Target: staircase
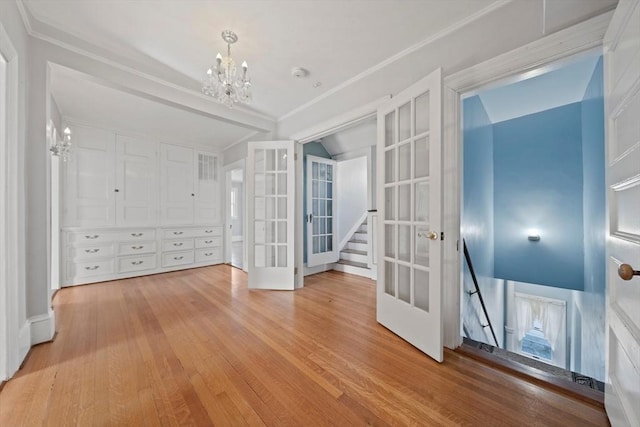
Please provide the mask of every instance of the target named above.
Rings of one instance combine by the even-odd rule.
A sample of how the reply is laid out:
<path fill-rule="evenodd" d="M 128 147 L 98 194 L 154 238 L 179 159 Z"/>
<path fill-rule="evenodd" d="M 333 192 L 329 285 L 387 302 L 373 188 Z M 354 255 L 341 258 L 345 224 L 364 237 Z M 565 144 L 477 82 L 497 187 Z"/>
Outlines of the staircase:
<path fill-rule="evenodd" d="M 353 234 L 350 239 L 340 253 L 340 258 L 337 264 L 335 264 L 334 270 L 340 271 L 365 277 L 371 277 L 371 271 L 368 267 L 368 233 L 367 222 L 366 219 Z"/>

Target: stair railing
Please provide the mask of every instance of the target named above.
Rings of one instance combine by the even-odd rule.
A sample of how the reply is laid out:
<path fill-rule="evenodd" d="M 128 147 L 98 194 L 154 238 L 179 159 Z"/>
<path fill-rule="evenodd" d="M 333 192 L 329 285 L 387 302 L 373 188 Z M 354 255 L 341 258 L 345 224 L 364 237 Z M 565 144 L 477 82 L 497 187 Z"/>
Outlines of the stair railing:
<path fill-rule="evenodd" d="M 477 279 L 471 259 L 465 240 L 463 238 L 463 247 L 465 259 L 468 266 L 475 287 L 475 291 L 466 291 L 471 296 L 475 294 L 478 295 L 479 301 L 481 305 L 484 315 L 487 321 L 487 325 L 482 325 L 483 328 L 489 327 L 492 335 L 495 342 L 496 347 L 500 347 L 493 327 L 490 320 L 478 283 Z"/>

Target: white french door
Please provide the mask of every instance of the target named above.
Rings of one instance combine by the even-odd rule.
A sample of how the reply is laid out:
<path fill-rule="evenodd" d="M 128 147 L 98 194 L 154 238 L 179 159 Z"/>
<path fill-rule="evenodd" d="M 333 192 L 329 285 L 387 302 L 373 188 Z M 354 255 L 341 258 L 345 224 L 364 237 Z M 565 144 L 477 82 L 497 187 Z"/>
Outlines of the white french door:
<path fill-rule="evenodd" d="M 255 289 L 294 290 L 294 279 L 295 239 L 294 232 L 295 216 L 295 143 L 291 141 L 264 141 L 262 142 L 250 142 L 248 146 L 247 182 L 248 204 L 246 211 L 248 216 L 247 244 L 248 248 L 248 287 Z"/>
<path fill-rule="evenodd" d="M 338 261 L 339 253 L 337 246 L 337 237 L 334 219 L 336 214 L 335 193 L 336 164 L 334 160 L 311 156 L 307 156 L 307 171 L 306 175 L 307 191 L 307 263 L 308 267 L 324 264 L 334 263 Z"/>
<path fill-rule="evenodd" d="M 439 69 L 390 100 L 386 105 L 378 109 L 378 139 L 377 143 L 379 219 L 377 298 L 377 321 L 437 361 L 442 361 L 443 355 L 441 310 L 441 150 L 441 70 Z"/>
<path fill-rule="evenodd" d="M 605 390 L 605 406 L 612 426 L 640 426 L 640 304 L 640 275 L 633 275 L 633 270 L 640 270 L 640 124 L 637 120 L 640 116 L 640 0 L 620 0 L 605 37 L 605 102 L 606 134 L 608 154 L 607 175 L 609 219 L 609 235 L 607 241 L 608 264 L 607 285 L 607 334 L 608 338 L 607 365 L 607 380 Z"/>

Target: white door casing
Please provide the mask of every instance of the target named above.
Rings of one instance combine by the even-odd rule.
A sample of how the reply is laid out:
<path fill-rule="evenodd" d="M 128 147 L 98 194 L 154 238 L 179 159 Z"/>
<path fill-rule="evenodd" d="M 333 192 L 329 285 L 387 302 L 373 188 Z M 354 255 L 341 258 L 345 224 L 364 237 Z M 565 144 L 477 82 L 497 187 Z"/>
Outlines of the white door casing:
<path fill-rule="evenodd" d="M 334 195 L 337 189 L 336 182 L 336 161 L 319 157 L 307 155 L 307 164 L 306 180 L 307 190 L 307 263 L 309 267 L 337 262 L 339 257 L 336 224 L 334 220 L 337 211 L 336 202 Z"/>
<path fill-rule="evenodd" d="M 605 89 L 605 122 L 607 145 L 607 172 L 609 235 L 607 241 L 607 322 L 606 334 L 608 338 L 607 353 L 607 380 L 605 390 L 605 406 L 612 426 L 639 426 L 640 420 L 640 276 L 631 277 L 627 282 L 617 273 L 621 264 L 628 264 L 640 271 L 640 120 L 640 23 L 640 0 L 621 0 L 612 19 L 604 39 Z"/>
<path fill-rule="evenodd" d="M 246 232 L 248 257 L 248 288 L 253 289 L 266 289 L 293 290 L 295 285 L 295 206 L 296 196 L 295 173 L 295 141 L 262 141 L 248 143 L 247 176 L 246 184 L 247 192 L 247 202 L 246 209 L 248 226 Z"/>
<path fill-rule="evenodd" d="M 218 157 L 214 154 L 202 151 L 194 150 L 194 163 L 196 166 L 194 169 L 194 221 L 197 225 L 219 221 L 219 199 L 218 195 L 219 191 L 219 170 Z"/>
<path fill-rule="evenodd" d="M 120 135 L 116 135 L 116 142 L 116 224 L 126 226 L 153 225 L 157 223 L 157 203 L 158 199 L 157 190 L 157 144 Z"/>
<path fill-rule="evenodd" d="M 379 224 L 378 237 L 377 321 L 439 362 L 443 359 L 441 304 L 442 285 L 441 280 L 441 143 L 442 139 L 441 122 L 442 113 L 441 100 L 442 77 L 440 68 L 402 92 L 378 109 L 377 175 Z"/>

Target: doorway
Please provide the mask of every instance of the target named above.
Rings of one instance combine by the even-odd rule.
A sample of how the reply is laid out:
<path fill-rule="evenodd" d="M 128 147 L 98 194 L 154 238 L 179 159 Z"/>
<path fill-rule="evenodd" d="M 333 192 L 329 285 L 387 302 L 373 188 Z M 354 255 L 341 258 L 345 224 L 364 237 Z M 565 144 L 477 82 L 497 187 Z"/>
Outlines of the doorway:
<path fill-rule="evenodd" d="M 520 80 L 516 83 L 479 90 L 463 95 L 463 156 L 461 242 L 465 255 L 461 265 L 462 293 L 461 327 L 463 336 L 484 347 L 489 345 L 505 358 L 538 367 L 549 366 L 548 372 L 557 373 L 563 371 L 575 380 L 586 376 L 604 382 L 605 282 L 605 208 L 603 74 L 601 55 L 589 54 L 545 66 L 554 71 L 535 73 L 536 77 Z"/>
<path fill-rule="evenodd" d="M 245 195 L 244 166 L 227 170 L 226 174 L 227 190 L 227 213 L 228 235 L 227 240 L 228 254 L 227 261 L 234 267 L 245 270 L 245 252 L 244 248 L 245 244 Z"/>

